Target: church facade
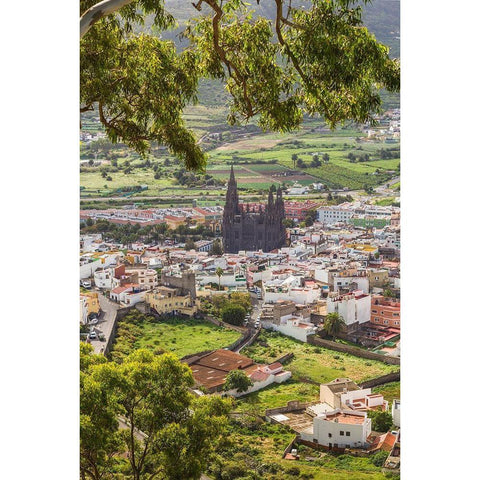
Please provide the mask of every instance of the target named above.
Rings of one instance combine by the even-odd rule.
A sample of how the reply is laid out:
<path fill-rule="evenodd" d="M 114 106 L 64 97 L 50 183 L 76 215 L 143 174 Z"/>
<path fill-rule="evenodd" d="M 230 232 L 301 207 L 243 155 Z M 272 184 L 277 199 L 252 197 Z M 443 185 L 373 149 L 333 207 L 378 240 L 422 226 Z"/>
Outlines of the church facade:
<path fill-rule="evenodd" d="M 237 185 L 232 165 L 227 191 L 222 223 L 223 239 L 223 245 L 225 253 L 237 253 L 241 250 L 247 250 L 251 251 L 260 250 L 267 252 L 285 246 L 286 242 L 286 231 L 284 223 L 285 215 L 285 209 L 281 190 L 279 187 L 274 198 L 273 190 L 269 192 L 268 203 L 255 209 L 257 211 L 250 211 L 249 205 L 244 206 L 239 203 Z"/>

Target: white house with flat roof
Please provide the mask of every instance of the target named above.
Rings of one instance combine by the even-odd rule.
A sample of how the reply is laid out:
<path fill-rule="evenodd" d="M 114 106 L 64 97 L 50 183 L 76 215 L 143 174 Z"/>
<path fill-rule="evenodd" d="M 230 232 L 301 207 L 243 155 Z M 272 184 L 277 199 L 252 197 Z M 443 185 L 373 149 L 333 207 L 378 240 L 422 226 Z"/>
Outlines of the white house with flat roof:
<path fill-rule="evenodd" d="M 371 432 L 371 419 L 367 417 L 367 413 L 338 409 L 331 411 L 319 412 L 313 419 L 313 424 L 300 432 L 301 439 L 329 448 L 362 448 L 367 447 L 367 439 Z"/>
<path fill-rule="evenodd" d="M 340 295 L 335 292 L 330 293 L 327 299 L 327 313 L 331 313 L 336 312 L 342 316 L 347 326 L 369 322 L 371 315 L 371 296 L 365 293 L 361 290 L 357 290 L 344 295 Z"/>

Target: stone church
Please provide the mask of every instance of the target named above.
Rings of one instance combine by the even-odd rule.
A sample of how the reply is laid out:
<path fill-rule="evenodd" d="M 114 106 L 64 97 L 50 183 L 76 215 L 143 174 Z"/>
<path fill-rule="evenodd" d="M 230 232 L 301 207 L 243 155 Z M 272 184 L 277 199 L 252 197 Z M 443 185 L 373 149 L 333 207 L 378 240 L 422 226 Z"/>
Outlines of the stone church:
<path fill-rule="evenodd" d="M 257 206 L 256 211 L 250 211 L 250 204 L 243 205 L 239 203 L 237 184 L 232 166 L 227 190 L 225 207 L 224 207 L 222 228 L 223 234 L 223 245 L 225 253 L 237 253 L 241 250 L 247 250 L 251 251 L 260 250 L 267 252 L 285 246 L 286 242 L 286 230 L 284 225 L 285 213 L 284 203 L 282 197 L 282 190 L 278 188 L 275 199 L 272 191 L 269 192 L 268 201 L 266 205 Z"/>

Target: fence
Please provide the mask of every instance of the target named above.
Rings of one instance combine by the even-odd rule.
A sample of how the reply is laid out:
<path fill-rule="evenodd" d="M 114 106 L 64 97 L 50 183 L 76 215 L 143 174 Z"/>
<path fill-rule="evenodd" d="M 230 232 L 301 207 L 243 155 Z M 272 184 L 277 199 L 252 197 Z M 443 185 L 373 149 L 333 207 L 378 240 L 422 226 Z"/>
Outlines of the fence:
<path fill-rule="evenodd" d="M 393 357 L 379 354 L 348 345 L 342 344 L 319 338 L 318 336 L 312 335 L 307 336 L 307 343 L 344 353 L 347 353 L 359 357 L 367 359 L 380 361 L 387 364 L 394 365 L 400 365 L 400 357 Z"/>

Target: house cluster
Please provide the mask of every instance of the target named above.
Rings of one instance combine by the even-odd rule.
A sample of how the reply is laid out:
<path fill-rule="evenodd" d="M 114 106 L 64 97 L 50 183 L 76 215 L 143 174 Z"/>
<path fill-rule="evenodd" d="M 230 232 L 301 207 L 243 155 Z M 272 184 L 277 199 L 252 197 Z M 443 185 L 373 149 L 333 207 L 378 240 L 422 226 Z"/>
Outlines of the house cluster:
<path fill-rule="evenodd" d="M 135 208 L 130 208 L 99 210 L 82 210 L 80 213 L 80 220 L 85 221 L 89 218 L 93 220 L 106 220 L 112 223 L 119 224 L 138 224 L 142 226 L 162 224 L 165 223 L 170 228 L 174 229 L 181 225 L 186 224 L 190 226 L 203 225 L 207 225 L 215 233 L 220 233 L 223 213 L 223 207 L 219 206 L 207 206 L 205 207 L 191 207 L 139 209 Z"/>
<path fill-rule="evenodd" d="M 342 316 L 347 327 L 344 338 L 367 347 L 385 347 L 382 353 L 399 356 L 400 318 L 400 265 L 399 261 L 400 227 L 392 224 L 381 227 L 360 227 L 344 222 L 316 222 L 310 227 L 288 229 L 289 245 L 269 252 L 257 251 L 245 251 L 217 256 L 208 255 L 214 240 L 202 240 L 196 243 L 196 250 L 185 250 L 182 245 L 147 245 L 140 243 L 125 246 L 106 243 L 99 235 L 84 236 L 81 240 L 81 278 L 90 277 L 97 288 L 110 291 L 110 297 L 124 306 L 144 301 L 159 313 L 178 311 L 194 315 L 197 299 L 233 291 L 245 291 L 256 289 L 262 301 L 261 326 L 303 341 L 320 329 L 327 314 L 336 312 Z M 166 284 L 166 276 L 173 278 L 189 278 L 189 286 Z M 387 216 L 387 210 L 379 207 L 381 214 Z M 159 268 L 164 279 L 157 278 Z"/>
<path fill-rule="evenodd" d="M 339 205 L 321 206 L 317 209 L 317 220 L 324 225 L 338 225 L 345 224 L 352 225 L 356 227 L 371 228 L 373 227 L 381 229 L 388 225 L 399 226 L 399 214 L 400 210 L 399 207 L 371 205 L 364 202 L 357 201 L 355 202 L 345 202 Z"/>
<path fill-rule="evenodd" d="M 368 411 L 392 411 L 392 415 L 397 415 L 398 420 L 394 425 L 399 427 L 399 414 L 400 404 L 399 400 L 394 400 L 392 408 L 381 394 L 372 393 L 371 388 L 361 388 L 354 382 L 347 378 L 338 378 L 328 383 L 320 385 L 320 393 L 318 402 L 301 403 L 296 401 L 290 402 L 286 406 L 267 410 L 266 415 L 268 421 L 287 425 L 296 432 L 298 441 L 314 447 L 320 447 L 335 451 L 345 451 L 345 449 L 359 449 L 374 452 L 380 450 L 392 451 L 395 444 L 399 441 L 398 433 L 388 432 L 384 434 L 378 434 L 372 431 L 372 422 L 368 415 Z"/>

